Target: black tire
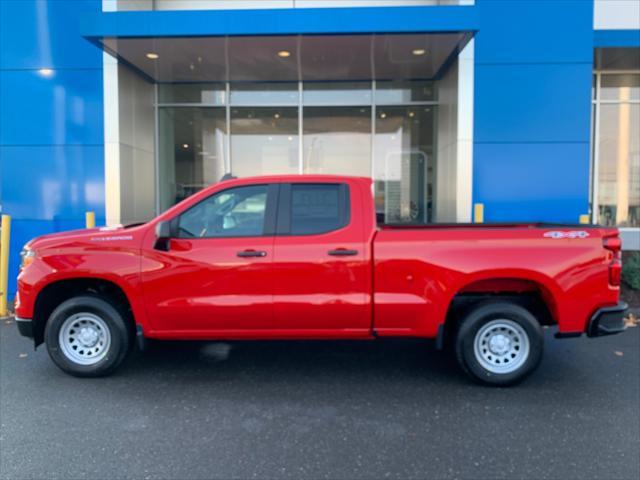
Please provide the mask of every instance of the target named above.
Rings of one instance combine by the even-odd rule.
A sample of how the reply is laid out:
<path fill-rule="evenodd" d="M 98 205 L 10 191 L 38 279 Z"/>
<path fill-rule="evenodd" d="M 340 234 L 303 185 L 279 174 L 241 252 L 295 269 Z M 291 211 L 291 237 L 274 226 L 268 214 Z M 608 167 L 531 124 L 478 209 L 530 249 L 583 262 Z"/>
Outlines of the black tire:
<path fill-rule="evenodd" d="M 96 377 L 105 376 L 113 372 L 124 360 L 131 349 L 132 338 L 123 313 L 119 311 L 117 307 L 106 300 L 96 295 L 84 295 L 71 298 L 58 306 L 53 312 L 49 318 L 45 328 L 44 337 L 48 352 L 51 358 L 57 366 L 68 374 L 79 377 Z M 64 350 L 60 343 L 60 332 L 67 319 L 79 313 L 87 313 L 100 318 L 107 326 L 110 340 L 101 354 L 101 358 L 94 363 L 89 365 L 76 362 Z"/>
<path fill-rule="evenodd" d="M 506 386 L 518 383 L 534 371 L 539 365 L 542 358 L 544 338 L 542 328 L 536 318 L 526 309 L 514 303 L 503 300 L 488 300 L 480 303 L 470 309 L 459 322 L 454 341 L 456 359 L 461 368 L 475 381 L 492 386 Z M 497 340 L 502 342 L 505 336 L 508 340 L 508 346 L 500 344 L 503 349 L 513 345 L 509 353 L 502 355 L 494 355 L 490 349 L 484 349 L 486 342 L 483 343 L 483 338 L 479 339 L 479 350 L 477 355 L 475 348 L 476 337 L 483 327 L 492 328 L 489 324 L 494 325 L 501 320 L 514 327 L 520 334 L 515 331 L 510 332 L 516 336 L 512 338 L 506 334 Z M 520 353 L 520 344 L 512 339 L 522 337 L 522 332 L 527 338 L 522 340 L 528 341 L 528 354 Z M 492 366 L 493 372 L 482 364 L 489 359 L 494 362 L 504 362 Z M 508 366 L 511 354 L 515 356 L 515 362 Z M 495 372 L 501 368 L 505 368 L 506 372 Z M 515 327 L 514 323 L 521 328 Z"/>

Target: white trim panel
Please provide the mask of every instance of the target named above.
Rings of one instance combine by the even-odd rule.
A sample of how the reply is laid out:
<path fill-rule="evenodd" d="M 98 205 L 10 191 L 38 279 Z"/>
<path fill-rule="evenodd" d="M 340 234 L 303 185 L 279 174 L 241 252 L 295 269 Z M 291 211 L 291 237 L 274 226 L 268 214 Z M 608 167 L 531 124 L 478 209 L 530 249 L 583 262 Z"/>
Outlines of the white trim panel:
<path fill-rule="evenodd" d="M 640 0 L 595 0 L 594 5 L 594 29 L 618 30 L 627 29 L 640 29 Z"/>

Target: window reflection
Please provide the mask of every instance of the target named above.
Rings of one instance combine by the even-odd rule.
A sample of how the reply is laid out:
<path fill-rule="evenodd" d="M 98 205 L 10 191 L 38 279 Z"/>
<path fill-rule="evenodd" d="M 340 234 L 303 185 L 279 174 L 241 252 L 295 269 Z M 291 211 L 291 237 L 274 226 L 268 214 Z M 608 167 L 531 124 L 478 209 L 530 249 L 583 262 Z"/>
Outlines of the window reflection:
<path fill-rule="evenodd" d="M 386 223 L 427 223 L 433 220 L 433 186 L 435 182 L 434 135 L 434 121 L 435 107 L 378 107 L 376 121 L 375 150 L 375 195 L 376 209 L 379 221 Z"/>
<path fill-rule="evenodd" d="M 371 107 L 305 107 L 303 111 L 303 159 L 304 173 L 353 175 L 358 176 L 369 176 L 371 171 Z"/>
<path fill-rule="evenodd" d="M 267 196 L 267 187 L 263 185 L 255 185 L 226 190 L 218 193 L 197 204 L 179 217 L 178 224 L 178 237 L 183 238 L 208 238 L 258 236 L 263 235 Z"/>
<path fill-rule="evenodd" d="M 231 113 L 231 170 L 234 175 L 239 177 L 274 174 L 283 174 L 298 173 L 298 108 L 232 108 Z"/>
<path fill-rule="evenodd" d="M 241 106 L 274 105 L 296 105 L 299 99 L 298 82 L 284 82 L 282 83 L 240 83 L 231 85 L 230 100 L 230 105 Z"/>
<path fill-rule="evenodd" d="M 434 82 L 422 81 L 424 82 L 412 81 L 378 81 L 376 84 L 376 101 L 377 105 L 419 102 L 436 101 L 436 91 Z"/>
<path fill-rule="evenodd" d="M 201 189 L 217 181 L 224 175 L 225 167 L 226 116 L 223 108 L 186 108 L 164 107 L 158 110 L 159 120 L 159 156 L 160 208 L 163 210 L 184 199 Z"/>
<path fill-rule="evenodd" d="M 601 81 L 600 100 L 616 100 L 621 101 L 636 100 L 640 100 L 640 74 L 603 74 Z"/>
<path fill-rule="evenodd" d="M 303 91 L 303 103 L 306 105 L 369 105 L 372 101 L 372 95 L 371 82 L 309 82 L 304 84 Z"/>
<path fill-rule="evenodd" d="M 627 103 L 616 104 L 603 104 L 599 106 L 600 121 L 599 134 L 597 143 L 599 164 L 598 169 L 598 202 L 599 206 L 598 223 L 606 225 L 615 225 L 625 227 L 640 227 L 640 134 L 640 104 Z M 631 93 L 622 89 L 621 94 L 622 99 L 628 98 Z"/>
<path fill-rule="evenodd" d="M 198 104 L 217 105 L 224 105 L 226 96 L 226 88 L 224 84 L 212 83 L 195 83 L 191 84 L 160 84 L 158 90 L 158 99 L 160 103 L 170 104 L 173 103 Z"/>
<path fill-rule="evenodd" d="M 418 82 L 378 81 L 375 85 L 370 81 L 357 82 L 304 82 L 301 97 L 298 82 L 254 83 L 168 84 L 159 86 L 158 129 L 159 165 L 159 206 L 163 210 L 230 173 L 239 177 L 274 174 L 314 173 L 370 176 L 375 172 L 375 193 L 378 212 L 390 222 L 432 222 L 432 203 L 435 174 L 434 127 L 435 106 L 430 104 L 437 98 L 435 82 Z M 376 104 L 376 120 L 372 118 L 374 97 Z M 227 86 L 231 97 L 226 97 Z"/>

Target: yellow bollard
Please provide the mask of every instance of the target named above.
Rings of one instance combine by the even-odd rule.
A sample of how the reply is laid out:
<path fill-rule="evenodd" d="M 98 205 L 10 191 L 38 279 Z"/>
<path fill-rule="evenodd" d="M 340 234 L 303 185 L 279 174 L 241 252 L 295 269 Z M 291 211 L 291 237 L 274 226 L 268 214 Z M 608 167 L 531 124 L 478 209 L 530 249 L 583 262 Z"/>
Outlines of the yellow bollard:
<path fill-rule="evenodd" d="M 476 203 L 475 205 L 474 203 L 474 223 L 484 223 L 484 204 L 480 203 Z"/>
<path fill-rule="evenodd" d="M 7 307 L 8 287 L 8 270 L 10 235 L 10 231 L 11 217 L 8 215 L 2 215 L 1 220 L 0 256 L 0 317 L 5 317 L 8 313 Z"/>
<path fill-rule="evenodd" d="M 590 216 L 587 214 L 583 214 L 579 216 L 579 223 L 582 224 L 590 224 Z"/>
<path fill-rule="evenodd" d="M 89 211 L 85 213 L 86 227 L 87 229 L 94 228 L 95 228 L 95 212 L 91 211 Z"/>

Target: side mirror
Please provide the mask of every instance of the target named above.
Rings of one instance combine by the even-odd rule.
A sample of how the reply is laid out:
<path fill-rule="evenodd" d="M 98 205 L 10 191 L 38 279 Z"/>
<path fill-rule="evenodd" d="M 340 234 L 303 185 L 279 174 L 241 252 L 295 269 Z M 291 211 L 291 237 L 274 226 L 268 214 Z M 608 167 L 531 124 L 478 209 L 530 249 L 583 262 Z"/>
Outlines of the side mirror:
<path fill-rule="evenodd" d="M 161 221 L 156 226 L 156 239 L 154 247 L 155 249 L 163 251 L 169 251 L 170 247 L 171 231 L 171 225 L 169 221 Z"/>

